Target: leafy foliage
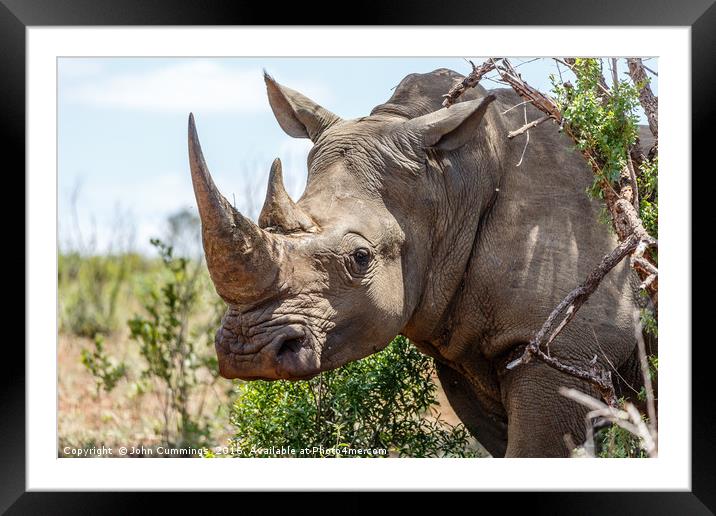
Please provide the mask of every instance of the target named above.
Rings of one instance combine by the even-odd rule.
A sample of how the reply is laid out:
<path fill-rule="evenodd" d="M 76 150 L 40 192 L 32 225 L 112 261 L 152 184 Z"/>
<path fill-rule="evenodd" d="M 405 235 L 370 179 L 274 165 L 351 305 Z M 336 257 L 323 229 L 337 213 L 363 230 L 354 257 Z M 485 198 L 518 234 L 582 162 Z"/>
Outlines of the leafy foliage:
<path fill-rule="evenodd" d="M 612 425 L 598 433 L 599 446 L 600 450 L 598 456 L 602 458 L 646 458 L 647 454 L 643 448 L 639 438 L 626 430 L 616 425 Z"/>
<path fill-rule="evenodd" d="M 626 159 L 638 136 L 638 118 L 635 111 L 639 104 L 637 87 L 627 81 L 620 81 L 612 87 L 608 96 L 600 89 L 600 82 L 604 80 L 599 59 L 583 59 L 577 58 L 573 67 L 576 77 L 576 84 L 560 83 L 554 76 L 550 76 L 557 103 L 574 136 L 578 148 L 598 171 L 590 194 L 602 199 L 604 186 L 617 183 L 621 172 L 626 166 Z"/>
<path fill-rule="evenodd" d="M 443 421 L 435 411 L 437 387 L 433 381 L 434 367 L 432 359 L 421 353 L 402 336 L 398 336 L 384 351 L 323 374 L 309 381 L 293 382 L 288 381 L 237 383 L 238 395 L 231 419 L 236 428 L 235 444 L 238 456 L 256 456 L 252 450 L 280 447 L 308 450 L 297 456 L 353 456 L 340 451 L 346 449 L 384 449 L 400 456 L 424 457 L 445 456 L 476 456 L 476 451 L 470 447 L 469 435 L 463 425 L 452 426 Z"/>
<path fill-rule="evenodd" d="M 603 91 L 599 82 L 603 83 L 603 72 L 600 59 L 577 58 L 573 66 L 577 84 L 563 82 L 553 75 L 550 76 L 556 101 L 579 149 L 596 172 L 595 179 L 588 193 L 593 197 L 603 199 L 605 189 L 616 189 L 622 172 L 627 166 L 628 157 L 638 138 L 638 118 L 636 111 L 639 105 L 639 86 L 627 80 L 621 80 L 611 86 L 608 94 Z M 635 172 L 639 194 L 639 213 L 645 228 L 653 237 L 658 238 L 658 157 L 644 159 Z M 600 217 L 604 222 L 608 221 L 609 217 Z"/>

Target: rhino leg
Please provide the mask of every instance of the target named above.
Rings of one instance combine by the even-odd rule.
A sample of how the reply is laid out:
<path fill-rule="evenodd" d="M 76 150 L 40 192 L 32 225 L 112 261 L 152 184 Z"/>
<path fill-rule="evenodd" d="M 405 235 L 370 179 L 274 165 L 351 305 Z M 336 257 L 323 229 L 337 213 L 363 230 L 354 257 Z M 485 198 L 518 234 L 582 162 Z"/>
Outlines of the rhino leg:
<path fill-rule="evenodd" d="M 584 442 L 586 433 L 585 418 L 587 411 L 583 406 L 560 395 L 558 391 L 560 387 L 574 388 L 594 396 L 598 396 L 588 384 L 554 369 L 543 363 L 534 360 L 528 364 L 519 367 L 504 376 L 501 383 L 503 402 L 508 415 L 508 443 L 505 457 L 569 457 L 570 451 L 565 442 L 565 436 L 569 435 L 574 443 L 579 444 Z"/>
<path fill-rule="evenodd" d="M 440 362 L 436 362 L 438 377 L 445 393 L 452 408 L 468 430 L 493 457 L 504 457 L 507 447 L 507 428 L 505 423 L 487 412 L 483 407 L 466 378 L 452 368 Z"/>

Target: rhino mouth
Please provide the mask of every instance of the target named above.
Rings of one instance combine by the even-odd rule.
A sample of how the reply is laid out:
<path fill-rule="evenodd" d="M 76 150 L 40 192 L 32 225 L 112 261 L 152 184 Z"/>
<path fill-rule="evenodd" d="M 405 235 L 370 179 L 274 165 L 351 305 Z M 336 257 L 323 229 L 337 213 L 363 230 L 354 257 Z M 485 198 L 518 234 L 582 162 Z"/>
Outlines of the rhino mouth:
<path fill-rule="evenodd" d="M 309 379 L 321 372 L 320 347 L 317 339 L 305 324 L 290 324 L 286 326 L 263 328 L 250 328 L 246 331 L 236 331 L 224 324 L 217 332 L 215 343 L 220 375 L 228 379 L 255 380 L 277 380 L 281 379 L 296 380 Z"/>

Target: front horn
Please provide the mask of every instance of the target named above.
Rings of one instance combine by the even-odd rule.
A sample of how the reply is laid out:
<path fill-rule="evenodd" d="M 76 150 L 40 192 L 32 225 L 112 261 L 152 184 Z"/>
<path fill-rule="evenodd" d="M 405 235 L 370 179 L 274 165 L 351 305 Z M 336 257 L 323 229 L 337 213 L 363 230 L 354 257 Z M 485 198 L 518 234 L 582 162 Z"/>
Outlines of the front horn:
<path fill-rule="evenodd" d="M 268 296 L 275 290 L 279 275 L 282 250 L 277 238 L 264 231 L 234 208 L 221 194 L 213 182 L 201 150 L 193 115 L 189 115 L 189 157 L 193 187 L 202 225 L 202 240 L 209 272 L 218 294 L 228 303 L 238 305 L 254 303 Z"/>

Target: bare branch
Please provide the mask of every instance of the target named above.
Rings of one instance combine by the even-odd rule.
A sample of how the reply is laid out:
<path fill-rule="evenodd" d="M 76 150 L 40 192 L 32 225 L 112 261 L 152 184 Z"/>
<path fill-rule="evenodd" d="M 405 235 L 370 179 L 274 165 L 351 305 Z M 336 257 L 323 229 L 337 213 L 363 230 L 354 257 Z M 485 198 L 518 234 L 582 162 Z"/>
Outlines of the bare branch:
<path fill-rule="evenodd" d="M 516 108 L 532 102 L 533 101 L 528 100 L 519 103 L 507 109 L 500 114 L 504 114 L 503 115 Z"/>
<path fill-rule="evenodd" d="M 447 94 L 443 95 L 444 99 L 442 103 L 443 107 L 449 107 L 469 88 L 473 88 L 477 85 L 484 75 L 495 69 L 495 61 L 501 58 L 494 58 L 487 61 L 478 67 L 475 66 L 474 63 L 470 62 L 473 69 L 463 80 L 457 83 L 451 88 Z"/>
<path fill-rule="evenodd" d="M 611 58 L 611 67 L 612 79 L 613 87 L 617 87 L 619 82 L 618 79 L 617 71 L 617 67 L 618 63 L 616 58 Z"/>
<path fill-rule="evenodd" d="M 530 141 L 530 136 L 529 131 L 527 131 L 526 136 L 525 143 L 519 160 L 515 167 L 517 167 L 521 166 L 528 146 Z M 526 106 L 523 107 L 524 113 L 524 118 L 526 124 L 527 122 L 527 110 Z"/>

